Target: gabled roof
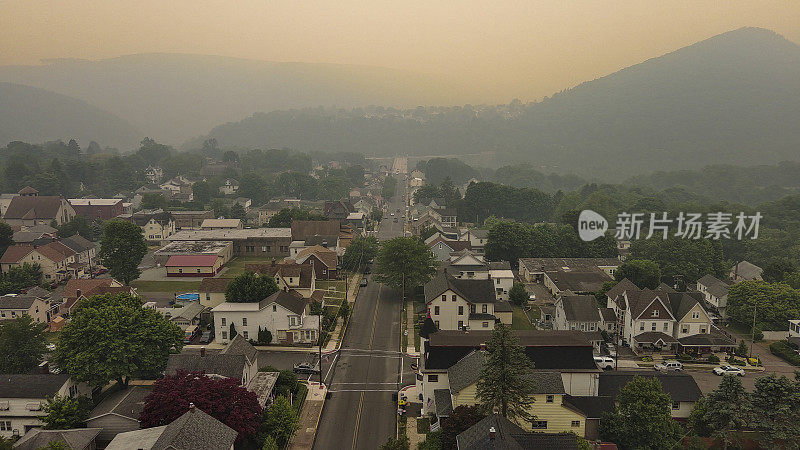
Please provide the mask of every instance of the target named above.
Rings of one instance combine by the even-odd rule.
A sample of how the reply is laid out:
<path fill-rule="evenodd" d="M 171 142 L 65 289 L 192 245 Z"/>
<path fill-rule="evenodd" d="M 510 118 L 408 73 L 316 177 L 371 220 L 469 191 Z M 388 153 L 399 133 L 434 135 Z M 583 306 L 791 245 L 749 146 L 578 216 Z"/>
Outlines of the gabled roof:
<path fill-rule="evenodd" d="M 42 246 L 36 247 L 35 250 L 42 255 L 55 262 L 60 262 L 76 254 L 76 252 L 60 242 L 54 241 Z"/>
<path fill-rule="evenodd" d="M 654 377 L 660 381 L 662 385 L 662 389 L 671 396 L 672 400 L 676 402 L 693 402 L 698 400 L 701 395 L 700 389 L 692 376 L 688 373 L 676 372 L 665 373 L 652 371 L 612 371 L 599 374 L 599 379 L 598 396 L 607 396 L 615 399 L 621 389 L 636 376 L 650 378 Z"/>
<path fill-rule="evenodd" d="M 107 289 L 115 285 L 120 286 L 119 282 L 112 278 L 80 279 L 72 278 L 68 280 L 62 293 L 63 299 L 78 298 L 78 291 L 80 290 L 82 296 L 89 297 L 95 295 L 100 295 L 107 292 Z"/>
<path fill-rule="evenodd" d="M 596 322 L 600 320 L 601 316 L 594 296 L 588 295 L 564 295 L 556 302 L 561 304 L 567 320 L 571 322 Z"/>
<path fill-rule="evenodd" d="M 55 395 L 68 380 L 69 376 L 65 374 L 0 374 L 0 398 L 19 398 L 42 399 Z"/>
<path fill-rule="evenodd" d="M 641 291 L 636 285 L 626 278 L 623 278 L 613 287 L 608 291 L 607 290 L 606 296 L 610 299 L 614 300 L 618 296 L 622 294 L 627 291 Z"/>
<path fill-rule="evenodd" d="M 237 334 L 229 344 L 220 351 L 221 354 L 236 355 L 244 355 L 249 365 L 252 365 L 256 363 L 258 352 L 241 334 Z"/>
<path fill-rule="evenodd" d="M 470 303 L 496 303 L 497 299 L 491 279 L 458 279 L 440 270 L 432 280 L 425 284 L 424 289 L 426 304 L 430 302 L 448 290 L 452 291 Z"/>
<path fill-rule="evenodd" d="M 0 263 L 4 263 L 8 264 L 17 263 L 23 258 L 33 251 L 33 246 L 29 245 L 13 245 L 8 247 L 0 259 Z"/>
<path fill-rule="evenodd" d="M 199 353 L 182 353 L 180 354 L 170 354 L 165 371 L 165 375 L 173 375 L 179 371 L 194 372 L 204 372 L 238 380 L 242 378 L 247 358 L 243 355 L 215 353 L 206 353 L 204 357 Z"/>
<path fill-rule="evenodd" d="M 694 306 L 700 304 L 702 308 L 700 301 L 703 295 L 697 292 L 693 293 L 681 293 L 676 292 L 672 293 L 667 293 L 672 312 L 676 320 L 680 321 L 687 315 Z"/>
<path fill-rule="evenodd" d="M 299 277 L 299 288 L 310 288 L 314 277 L 314 268 L 308 263 L 298 264 L 292 260 L 288 260 L 281 262 L 259 263 L 245 263 L 245 270 L 264 275 L 268 275 L 273 277 L 277 274 L 284 278 L 289 277 Z"/>
<path fill-rule="evenodd" d="M 233 445 L 238 435 L 236 431 L 198 408 L 191 405 L 189 410 L 181 416 L 166 426 L 151 449 L 156 450 L 166 449 L 173 450 L 193 450 L 201 448 L 211 450 L 229 450 Z"/>
<path fill-rule="evenodd" d="M 315 245 L 301 251 L 296 255 L 295 260 L 299 263 L 303 263 L 312 255 L 316 256 L 328 269 L 336 269 L 338 262 L 337 254 L 332 250 L 319 245 Z"/>
<path fill-rule="evenodd" d="M 135 385 L 122 390 L 117 391 L 107 396 L 93 409 L 89 415 L 89 421 L 107 414 L 112 414 L 137 421 L 144 407 L 144 398 L 152 392 L 152 386 L 145 386 Z"/>
<path fill-rule="evenodd" d="M 512 450 L 531 450 L 535 449 L 560 450 L 579 450 L 576 434 L 563 433 L 537 433 L 527 432 L 516 424 L 498 414 L 491 414 L 463 432 L 456 437 L 458 450 L 491 450 L 495 449 Z M 490 433 L 490 429 L 494 429 L 494 437 Z"/>
<path fill-rule="evenodd" d="M 26 196 L 20 195 L 12 199 L 4 216 L 5 220 L 12 219 L 24 219 L 29 220 L 38 219 L 51 220 L 55 219 L 62 204 L 62 198 L 57 196 Z"/>
<path fill-rule="evenodd" d="M 603 413 L 612 411 L 614 406 L 614 402 L 613 398 L 604 396 L 572 396 L 568 394 L 563 397 L 563 404 L 582 413 L 588 419 L 599 419 L 602 417 Z"/>
<path fill-rule="evenodd" d="M 13 448 L 21 450 L 38 450 L 47 447 L 50 443 L 59 442 L 66 444 L 67 448 L 71 450 L 83 450 L 89 448 L 91 443 L 97 436 L 101 432 L 102 428 L 87 428 L 56 430 L 46 430 L 35 428 L 25 434 L 14 444 Z"/>
<path fill-rule="evenodd" d="M 89 250 L 96 247 L 96 244 L 77 234 L 72 236 L 67 237 L 60 240 L 61 243 L 77 253 L 80 253 L 84 251 Z"/>
<path fill-rule="evenodd" d="M 459 241 L 449 240 L 442 238 L 440 235 L 428 243 L 429 248 L 433 248 L 440 243 L 450 248 L 453 252 L 466 249 L 471 249 L 471 243 L 468 241 Z"/>
<path fill-rule="evenodd" d="M 626 292 L 627 297 L 630 304 L 630 309 L 634 319 L 638 319 L 653 302 L 660 302 L 670 314 L 674 316 L 669 299 L 669 293 L 661 291 L 654 291 L 649 289 L 645 289 L 638 292 Z"/>
<path fill-rule="evenodd" d="M 731 268 L 730 273 L 735 274 L 739 277 L 748 280 L 753 280 L 760 279 L 763 272 L 763 269 L 747 261 L 741 261 L 735 265 Z M 20 197 L 16 197 L 15 200 L 18 198 Z"/>
<path fill-rule="evenodd" d="M 226 292 L 228 284 L 234 279 L 232 278 L 203 278 L 198 289 L 199 292 L 203 292 L 222 293 Z"/>
<path fill-rule="evenodd" d="M 339 235 L 341 226 L 338 220 L 313 221 L 309 220 L 293 220 L 291 224 L 291 236 L 292 240 L 304 240 L 310 236 L 319 235 Z"/>
<path fill-rule="evenodd" d="M 38 190 L 28 185 L 27 185 L 18 191 L 19 192 L 17 193 L 21 195 L 38 194 L 39 192 Z"/>
<path fill-rule="evenodd" d="M 0 297 L 0 309 L 28 310 L 33 304 L 37 297 L 25 295 L 4 295 Z"/>
<path fill-rule="evenodd" d="M 698 284 L 704 285 L 708 292 L 715 297 L 720 298 L 724 296 L 728 293 L 730 286 L 728 282 L 720 280 L 710 274 L 706 275 L 698 280 Z"/>
<path fill-rule="evenodd" d="M 273 302 L 281 306 L 298 315 L 302 315 L 306 307 L 306 302 L 300 297 L 291 292 L 279 290 L 260 302 L 265 306 Z"/>
<path fill-rule="evenodd" d="M 446 389 L 434 389 L 434 398 L 436 409 L 436 413 L 437 417 L 448 417 L 453 410 L 452 401 L 450 390 Z"/>
<path fill-rule="evenodd" d="M 480 378 L 480 374 L 488 357 L 488 352 L 484 351 L 474 351 L 461 359 L 447 370 L 451 393 L 457 393 L 474 383 Z"/>

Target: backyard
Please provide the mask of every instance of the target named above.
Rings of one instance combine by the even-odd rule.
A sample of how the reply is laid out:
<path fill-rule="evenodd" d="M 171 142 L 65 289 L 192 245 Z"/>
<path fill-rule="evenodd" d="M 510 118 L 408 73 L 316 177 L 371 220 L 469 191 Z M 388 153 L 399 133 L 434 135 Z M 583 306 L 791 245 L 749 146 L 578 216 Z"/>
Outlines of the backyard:
<path fill-rule="evenodd" d="M 531 330 L 536 329 L 536 326 L 531 322 L 526 313 L 521 306 L 516 306 L 516 304 L 513 308 L 512 325 L 512 329 L 517 330 Z M 534 308 L 529 312 L 533 315 L 538 313 L 538 309 Z M 538 314 L 536 317 L 532 317 L 535 319 L 538 318 Z"/>

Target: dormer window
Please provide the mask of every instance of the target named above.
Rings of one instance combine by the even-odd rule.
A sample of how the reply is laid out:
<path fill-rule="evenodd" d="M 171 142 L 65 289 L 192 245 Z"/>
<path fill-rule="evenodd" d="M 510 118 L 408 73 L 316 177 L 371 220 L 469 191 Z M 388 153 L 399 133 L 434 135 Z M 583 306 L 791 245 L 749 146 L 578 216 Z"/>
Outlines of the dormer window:
<path fill-rule="evenodd" d="M 695 311 L 696 312 L 692 312 L 692 319 L 699 319 L 700 315 L 699 312 Z"/>

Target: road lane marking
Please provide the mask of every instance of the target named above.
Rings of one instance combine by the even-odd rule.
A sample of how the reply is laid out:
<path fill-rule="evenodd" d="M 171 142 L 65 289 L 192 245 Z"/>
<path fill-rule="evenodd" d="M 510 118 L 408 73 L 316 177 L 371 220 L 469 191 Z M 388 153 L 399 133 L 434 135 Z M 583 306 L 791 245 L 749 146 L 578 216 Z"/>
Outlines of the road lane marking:
<path fill-rule="evenodd" d="M 359 431 L 360 421 L 362 410 L 365 391 L 361 391 L 358 408 L 355 427 L 353 436 L 352 449 L 356 448 L 358 432 Z M 383 285 L 379 285 L 376 305 L 372 323 L 372 327 L 370 339 L 368 347 L 370 351 L 372 348 L 375 332 L 375 328 L 378 315 L 378 311 L 380 307 L 380 299 Z M 369 364 L 366 371 L 369 372 Z"/>

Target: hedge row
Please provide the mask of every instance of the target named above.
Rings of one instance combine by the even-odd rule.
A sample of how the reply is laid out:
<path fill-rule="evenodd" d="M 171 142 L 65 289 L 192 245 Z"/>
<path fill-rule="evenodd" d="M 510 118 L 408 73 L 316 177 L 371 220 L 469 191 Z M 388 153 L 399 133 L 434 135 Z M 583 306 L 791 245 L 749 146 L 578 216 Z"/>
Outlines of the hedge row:
<path fill-rule="evenodd" d="M 778 341 L 770 344 L 770 349 L 771 353 L 783 359 L 791 364 L 796 366 L 800 366 L 800 357 L 786 342 L 782 341 Z"/>

